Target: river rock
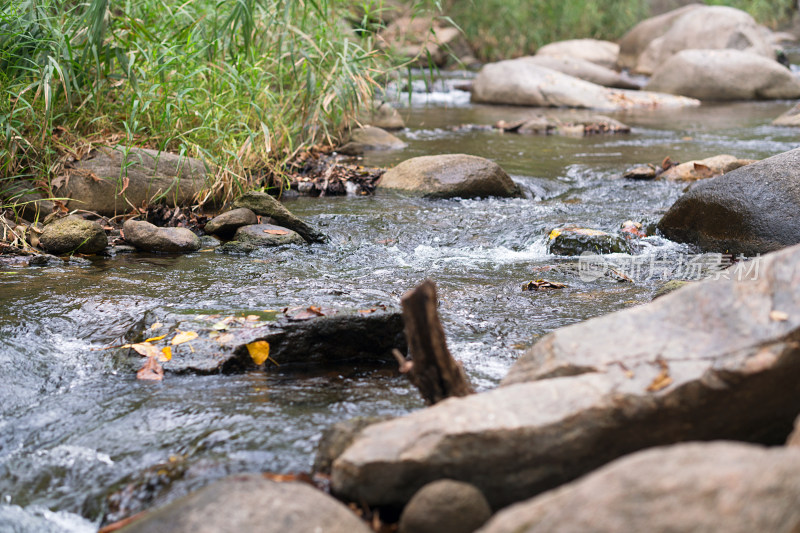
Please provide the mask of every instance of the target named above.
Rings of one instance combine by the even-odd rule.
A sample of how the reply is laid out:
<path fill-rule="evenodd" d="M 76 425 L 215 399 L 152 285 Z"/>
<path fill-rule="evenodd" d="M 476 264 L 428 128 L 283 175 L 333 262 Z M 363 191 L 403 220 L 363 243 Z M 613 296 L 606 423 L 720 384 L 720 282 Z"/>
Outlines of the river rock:
<path fill-rule="evenodd" d="M 635 70 L 639 57 L 652 41 L 664 35 L 676 20 L 688 12 L 704 5 L 697 3 L 693 3 L 641 21 L 625 34 L 619 42 L 619 52 L 616 67 L 622 69 Z"/>
<path fill-rule="evenodd" d="M 795 127 L 800 127 L 800 104 L 797 104 L 788 111 L 783 114 L 774 120 L 772 124 L 776 126 Z"/>
<path fill-rule="evenodd" d="M 685 97 L 648 92 L 619 89 L 612 89 L 591 83 L 533 63 L 527 57 L 486 64 L 480 71 L 473 84 L 472 101 L 479 103 L 506 104 L 539 107 L 567 107 L 618 110 L 638 108 L 682 107 L 699 105 L 699 101 Z"/>
<path fill-rule="evenodd" d="M 574 57 L 553 55 L 537 55 L 526 58 L 531 63 L 563 73 L 601 86 L 628 89 L 640 89 L 639 85 L 622 77 L 619 73 L 611 69 L 586 60 Z"/>
<path fill-rule="evenodd" d="M 501 511 L 479 533 L 531 533 L 561 531 L 591 531 L 597 533 L 614 533 L 624 530 L 662 533 L 684 531 L 747 533 L 758 531 L 792 533 L 800 529 L 800 507 L 796 503 L 800 497 L 800 451 L 778 448 L 769 449 L 740 443 L 717 442 L 713 443 L 691 443 L 643 451 L 618 460 L 576 482 Z"/>
<path fill-rule="evenodd" d="M 250 209 L 244 208 L 237 208 L 219 215 L 207 222 L 204 229 L 205 233 L 217 235 L 224 237 L 229 237 L 236 232 L 236 230 L 243 226 L 258 224 L 257 216 Z"/>
<path fill-rule="evenodd" d="M 489 505 L 482 493 L 475 487 L 467 483 L 450 480 L 438 480 L 424 486 L 413 496 L 403 511 L 399 523 L 398 533 L 472 533 L 488 521 L 492 513 Z"/>
<path fill-rule="evenodd" d="M 394 51 L 397 55 L 415 61 L 418 66 L 427 67 L 430 60 L 436 67 L 445 67 L 453 55 L 457 58 L 471 56 L 472 52 L 470 47 L 461 31 L 454 27 L 446 25 L 430 16 L 402 16 L 392 21 L 378 36 L 380 46 Z"/>
<path fill-rule="evenodd" d="M 255 224 L 241 227 L 237 230 L 234 236 L 234 240 L 246 244 L 261 247 L 265 247 L 278 246 L 292 244 L 305 244 L 304 240 L 298 233 L 283 227 L 267 224 Z"/>
<path fill-rule="evenodd" d="M 630 251 L 627 243 L 622 236 L 610 234 L 599 230 L 575 227 L 564 227 L 552 230 L 548 236 L 548 252 L 555 255 L 574 256 L 587 252 L 598 254 L 621 253 L 626 253 Z"/>
<path fill-rule="evenodd" d="M 119 533 L 200 533 L 243 532 L 284 533 L 289 532 L 368 533 L 372 531 L 368 526 L 344 505 L 308 484 L 296 482 L 281 483 L 269 480 L 257 474 L 241 474 L 223 479 L 153 511 L 149 511 L 142 517 L 122 529 Z"/>
<path fill-rule="evenodd" d="M 672 181 L 694 181 L 709 178 L 723 174 L 744 166 L 754 163 L 757 160 L 741 159 L 731 155 L 723 154 L 700 160 L 691 161 L 670 167 L 658 176 L 658 179 Z"/>
<path fill-rule="evenodd" d="M 793 432 L 787 441 L 787 446 L 796 447 L 800 447 L 800 418 L 799 416 L 795 423 L 795 427 Z"/>
<path fill-rule="evenodd" d="M 542 115 L 538 115 L 509 123 L 502 120 L 496 124 L 495 128 L 511 133 L 546 135 L 581 136 L 600 134 L 619 134 L 630 133 L 630 127 L 615 119 L 602 115 L 592 115 L 587 117 L 570 120 L 565 117 L 558 118 Z"/>
<path fill-rule="evenodd" d="M 359 117 L 359 121 L 365 124 L 386 130 L 401 130 L 405 128 L 405 124 L 401 115 L 393 106 L 386 102 L 378 102 L 373 107 L 368 110 L 361 113 Z"/>
<path fill-rule="evenodd" d="M 353 130 L 347 143 L 337 149 L 337 152 L 347 155 L 360 155 L 368 151 L 392 150 L 401 149 L 407 146 L 403 141 L 390 133 L 378 127 L 372 126 L 365 126 Z"/>
<path fill-rule="evenodd" d="M 661 167 L 657 167 L 654 165 L 649 164 L 647 165 L 642 165 L 631 168 L 627 170 L 623 173 L 623 178 L 635 180 L 655 180 Z"/>
<path fill-rule="evenodd" d="M 248 191 L 234 201 L 234 208 L 248 208 L 257 215 L 270 218 L 278 225 L 296 232 L 307 242 L 312 243 L 321 243 L 327 241 L 327 237 L 323 234 L 308 224 L 298 218 L 273 197 L 266 193 L 259 191 Z"/>
<path fill-rule="evenodd" d="M 306 309 L 292 309 L 285 312 L 263 312 L 257 311 L 226 316 L 161 310 L 148 314 L 127 335 L 141 350 L 151 350 L 141 346 L 145 337 L 166 337 L 150 343 L 157 354 L 166 346 L 171 346 L 172 358 L 161 363 L 165 373 L 186 374 L 207 374 L 243 372 L 258 368 L 275 369 L 282 372 L 303 371 L 341 366 L 396 367 L 396 361 L 392 354 L 393 349 L 406 350 L 402 316 L 399 312 L 376 310 L 353 311 L 332 309 L 322 309 L 311 306 Z M 136 347 L 120 349 L 121 363 L 126 367 L 138 365 L 141 359 Z M 193 332 L 198 336 L 177 344 L 172 343 L 182 332 Z M 146 329 L 152 323 L 164 324 L 160 329 L 153 331 Z M 257 363 L 259 353 L 263 356 L 268 355 L 269 359 Z M 262 344 L 251 345 L 262 341 L 268 344 L 268 348 Z M 252 352 L 263 348 L 267 351 Z"/>
<path fill-rule="evenodd" d="M 455 197 L 468 198 L 493 196 L 500 197 L 517 197 L 521 195 L 519 188 L 499 165 L 487 159 L 471 155 L 457 154 L 416 157 L 405 161 L 386 172 L 379 181 L 379 187 L 386 189 L 397 189 L 431 198 L 450 198 Z"/>
<path fill-rule="evenodd" d="M 148 222 L 129 219 L 123 225 L 123 230 L 125 241 L 134 246 L 139 250 L 149 252 L 172 253 L 186 253 L 199 250 L 201 246 L 200 238 L 187 228 L 173 227 L 158 227 Z"/>
<path fill-rule="evenodd" d="M 171 206 L 192 204 L 196 196 L 204 189 L 208 187 L 213 176 L 202 161 L 172 153 L 133 147 L 126 153 L 123 147 L 104 147 L 92 151 L 87 158 L 71 163 L 62 176 L 55 178 L 53 185 L 55 197 L 72 198 L 65 203 L 69 209 L 81 209 L 107 216 L 112 216 L 129 211 L 131 205 L 140 206 L 163 201 Z"/>
<path fill-rule="evenodd" d="M 707 251 L 746 255 L 750 256 L 775 250 L 800 242 L 800 149 L 795 149 L 734 170 L 716 178 L 700 181 L 674 203 L 660 221 L 657 228 L 668 238 L 680 242 L 692 243 Z"/>
<path fill-rule="evenodd" d="M 620 48 L 616 43 L 592 39 L 573 39 L 550 43 L 538 49 L 536 53 L 537 56 L 553 56 L 580 59 L 610 69 L 615 68 Z"/>
<path fill-rule="evenodd" d="M 669 29 L 660 36 L 650 41 L 638 58 L 634 71 L 651 76 L 675 54 L 683 50 L 731 49 L 750 53 L 774 60 L 775 52 L 772 46 L 764 37 L 757 24 L 751 16 L 743 11 L 734 8 L 721 6 L 703 6 L 687 10 L 680 16 L 673 19 Z"/>
<path fill-rule="evenodd" d="M 95 254 L 105 249 L 108 244 L 108 240 L 105 232 L 99 223 L 74 216 L 69 216 L 64 218 L 56 220 L 45 226 L 39 240 L 40 247 L 49 253 L 58 255 L 70 253 Z"/>
<path fill-rule="evenodd" d="M 648 447 L 685 441 L 726 439 L 771 444 L 784 443 L 800 410 L 800 291 L 800 245 L 760 258 L 758 276 L 729 276 L 699 282 L 645 304 L 559 329 L 547 335 L 519 359 L 498 389 L 462 398 L 451 398 L 426 409 L 363 429 L 349 448 L 332 463 L 332 489 L 339 496 L 373 505 L 402 505 L 423 485 L 437 479 L 449 478 L 474 484 L 496 509 L 567 483 L 614 459 Z"/>
<path fill-rule="evenodd" d="M 683 50 L 671 56 L 666 62 L 656 69 L 645 89 L 673 94 L 678 94 L 702 100 L 716 101 L 735 100 L 793 99 L 800 98 L 800 82 L 791 71 L 772 59 L 746 52 L 735 50 Z"/>
<path fill-rule="evenodd" d="M 368 417 L 358 417 L 338 422 L 324 429 L 321 435 L 314 461 L 313 472 L 330 475 L 332 463 L 350 445 L 361 430 L 370 425 L 391 419 L 391 416 L 372 416 Z"/>

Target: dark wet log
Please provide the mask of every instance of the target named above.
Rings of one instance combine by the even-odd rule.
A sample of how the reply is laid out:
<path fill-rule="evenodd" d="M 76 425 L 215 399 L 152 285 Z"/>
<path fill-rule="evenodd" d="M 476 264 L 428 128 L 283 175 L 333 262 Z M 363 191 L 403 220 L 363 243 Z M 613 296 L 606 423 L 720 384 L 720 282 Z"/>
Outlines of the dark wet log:
<path fill-rule="evenodd" d="M 445 333 L 438 317 L 436 287 L 432 281 L 426 280 L 415 289 L 405 294 L 401 299 L 406 336 L 411 361 L 406 360 L 399 352 L 395 351 L 401 370 L 419 390 L 426 402 L 431 405 L 452 396 L 466 396 L 474 392 L 460 363 L 455 360 L 447 348 Z"/>

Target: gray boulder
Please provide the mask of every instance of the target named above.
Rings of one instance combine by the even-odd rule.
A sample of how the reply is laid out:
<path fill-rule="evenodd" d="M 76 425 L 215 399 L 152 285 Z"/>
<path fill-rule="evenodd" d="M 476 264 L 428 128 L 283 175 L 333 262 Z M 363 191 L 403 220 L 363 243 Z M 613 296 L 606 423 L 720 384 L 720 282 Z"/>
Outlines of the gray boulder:
<path fill-rule="evenodd" d="M 638 57 L 635 71 L 647 75 L 653 74 L 675 54 L 683 50 L 698 49 L 732 49 L 759 55 L 769 59 L 775 60 L 775 50 L 765 37 L 752 17 L 743 11 L 729 7 L 719 6 L 703 6 L 689 10 L 673 20 L 668 30 L 662 35 L 652 40 Z"/>
<path fill-rule="evenodd" d="M 573 39 L 550 43 L 538 49 L 536 53 L 537 56 L 547 56 L 568 57 L 583 60 L 610 69 L 615 68 L 620 48 L 618 44 L 611 42 L 592 39 Z"/>
<path fill-rule="evenodd" d="M 463 398 L 450 399 L 407 416 L 364 428 L 332 466 L 332 489 L 342 497 L 375 505 L 389 504 L 402 505 L 423 485 L 436 479 L 449 478 L 474 484 L 497 509 L 569 482 L 614 459 L 648 447 L 684 441 L 726 439 L 772 444 L 784 443 L 800 410 L 800 273 L 800 245 L 761 258 L 757 275 L 739 281 L 734 270 L 728 277 L 696 283 L 646 304 L 550 332 L 516 362 L 499 389 Z"/>
<path fill-rule="evenodd" d="M 372 126 L 363 126 L 352 131 L 348 141 L 342 146 L 337 149 L 338 152 L 347 155 L 360 155 L 368 151 L 392 150 L 401 149 L 407 146 L 406 143 L 390 133 L 378 127 Z"/>
<path fill-rule="evenodd" d="M 309 533 L 371 533 L 371 529 L 344 505 L 309 485 L 296 482 L 280 483 L 268 480 L 257 474 L 232 476 L 216 482 L 187 496 L 148 513 L 131 524 L 121 529 L 119 533 L 208 533 L 237 532 L 284 533 L 288 532 Z"/>
<path fill-rule="evenodd" d="M 468 198 L 493 196 L 502 197 L 515 197 L 521 194 L 518 187 L 500 166 L 490 160 L 475 156 L 460 154 L 443 155 L 418 157 L 407 160 L 389 170 L 380 178 L 379 187 L 385 189 L 397 189 L 431 198 L 450 198 L 455 197 Z"/>
<path fill-rule="evenodd" d="M 171 206 L 192 204 L 197 196 L 207 187 L 212 176 L 202 161 L 172 153 L 133 147 L 126 153 L 123 147 L 103 147 L 92 152 L 88 158 L 73 162 L 61 177 L 56 178 L 53 184 L 54 196 L 72 198 L 65 203 L 69 209 L 81 209 L 98 213 L 105 216 L 112 216 L 130 211 L 130 204 L 138 207 L 152 203 L 163 202 Z"/>
<path fill-rule="evenodd" d="M 669 239 L 696 244 L 703 250 L 752 256 L 800 243 L 800 149 L 795 149 L 734 170 L 716 178 L 700 181 L 674 203 L 660 221 L 657 228 Z"/>
<path fill-rule="evenodd" d="M 105 249 L 108 244 L 108 240 L 105 232 L 99 223 L 74 216 L 69 216 L 52 222 L 45 227 L 39 239 L 39 244 L 46 252 L 57 255 L 69 253 L 95 254 Z"/>
<path fill-rule="evenodd" d="M 244 208 L 238 208 L 216 216 L 206 224 L 204 229 L 205 233 L 217 235 L 224 237 L 228 237 L 235 233 L 240 227 L 249 225 L 258 224 L 257 216 L 250 209 Z"/>
<path fill-rule="evenodd" d="M 685 97 L 648 92 L 619 89 L 612 89 L 588 82 L 533 63 L 527 57 L 486 64 L 480 71 L 473 84 L 472 101 L 478 103 L 506 104 L 539 107 L 567 107 L 612 110 L 620 110 L 637 108 L 682 107 L 699 105 L 699 101 Z"/>
<path fill-rule="evenodd" d="M 296 232 L 307 242 L 312 243 L 319 243 L 327 241 L 327 237 L 323 234 L 308 224 L 298 218 L 273 197 L 266 193 L 258 191 L 250 191 L 237 198 L 234 202 L 234 208 L 248 208 L 257 215 L 264 217 L 269 217 L 275 224 Z"/>
<path fill-rule="evenodd" d="M 800 127 L 800 104 L 796 105 L 773 121 L 772 124 L 776 126 L 793 127 Z"/>
<path fill-rule="evenodd" d="M 475 487 L 467 483 L 450 480 L 438 480 L 424 486 L 414 495 L 402 512 L 399 524 L 398 533 L 471 533 L 487 522 L 492 513 L 489 505 L 482 493 Z"/>
<path fill-rule="evenodd" d="M 260 247 L 278 246 L 292 244 L 305 244 L 304 240 L 298 233 L 283 227 L 267 224 L 255 224 L 241 227 L 237 230 L 234 236 L 234 240 L 243 243 Z"/>
<path fill-rule="evenodd" d="M 124 240 L 141 251 L 165 253 L 185 253 L 197 251 L 202 247 L 199 237 L 187 228 L 173 227 L 158 227 L 148 222 L 129 219 L 123 225 Z"/>
<path fill-rule="evenodd" d="M 601 86 L 636 90 L 640 88 L 637 84 L 624 78 L 614 70 L 580 58 L 554 55 L 537 55 L 526 58 L 528 62 L 566 74 Z"/>
<path fill-rule="evenodd" d="M 619 52 L 616 67 L 621 69 L 635 70 L 640 56 L 652 41 L 664 35 L 670 28 L 674 22 L 688 12 L 704 5 L 697 3 L 681 7 L 660 15 L 643 20 L 626 33 L 619 42 Z"/>
<path fill-rule="evenodd" d="M 792 533 L 800 529 L 800 507 L 796 503 L 800 497 L 800 451 L 781 448 L 768 449 L 739 443 L 717 442 L 685 444 L 643 451 L 618 460 L 574 483 L 513 506 L 498 513 L 480 533 L 529 533 L 561 531 L 591 531 L 597 533 L 615 533 L 620 531 L 677 532 L 713 532 L 748 533 L 758 531 Z"/>
<path fill-rule="evenodd" d="M 677 94 L 708 101 L 786 99 L 795 99 L 800 97 L 800 82 L 791 71 L 772 59 L 751 53 L 735 50 L 684 50 L 672 55 L 669 59 L 656 69 L 645 88 L 646 90 Z"/>

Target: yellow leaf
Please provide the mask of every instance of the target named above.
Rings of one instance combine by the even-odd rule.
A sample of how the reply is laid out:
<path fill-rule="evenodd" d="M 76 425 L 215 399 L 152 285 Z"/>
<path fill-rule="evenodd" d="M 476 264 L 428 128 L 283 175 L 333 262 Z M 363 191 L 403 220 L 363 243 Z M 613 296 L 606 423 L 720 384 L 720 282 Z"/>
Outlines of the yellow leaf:
<path fill-rule="evenodd" d="M 162 362 L 170 361 L 172 357 L 172 350 L 170 346 L 166 346 L 161 349 L 161 354 L 159 357 L 159 361 Z"/>
<path fill-rule="evenodd" d="M 269 355 L 270 347 L 268 341 L 259 340 L 246 345 L 249 354 L 256 365 L 260 365 L 269 359 Z"/>
<path fill-rule="evenodd" d="M 559 236 L 561 233 L 561 231 L 559 229 L 555 229 L 551 231 L 549 235 L 549 239 L 552 240 Z"/>
<path fill-rule="evenodd" d="M 153 357 L 158 356 L 159 352 L 158 348 L 155 346 L 146 342 L 144 343 L 139 343 L 135 344 L 127 345 L 127 347 L 134 349 L 136 352 L 145 357 Z"/>
<path fill-rule="evenodd" d="M 166 334 L 163 335 L 149 338 L 144 341 L 146 343 L 148 343 L 162 340 L 163 339 L 168 335 Z"/>
<path fill-rule="evenodd" d="M 178 333 L 171 341 L 172 346 L 177 345 L 193 340 L 197 338 L 198 334 L 193 331 L 178 331 Z"/>

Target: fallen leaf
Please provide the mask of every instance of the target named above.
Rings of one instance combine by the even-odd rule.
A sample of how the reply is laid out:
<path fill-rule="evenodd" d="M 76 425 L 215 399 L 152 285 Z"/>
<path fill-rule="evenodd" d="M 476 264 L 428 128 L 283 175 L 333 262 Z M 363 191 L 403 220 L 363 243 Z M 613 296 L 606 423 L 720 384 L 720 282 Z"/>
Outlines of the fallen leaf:
<path fill-rule="evenodd" d="M 123 185 L 122 189 L 119 191 L 118 195 L 122 195 L 128 187 L 130 183 L 130 181 L 128 177 L 124 177 L 122 181 Z"/>
<path fill-rule="evenodd" d="M 130 348 L 134 349 L 136 352 L 145 357 L 153 357 L 158 356 L 159 352 L 157 347 L 147 342 L 142 343 L 125 345 L 122 347 Z"/>
<path fill-rule="evenodd" d="M 277 365 L 275 361 L 269 358 L 270 347 L 268 341 L 258 340 L 260 341 L 255 341 L 246 345 L 249 354 L 256 365 L 262 365 L 265 361 L 270 360 Z"/>
<path fill-rule="evenodd" d="M 661 370 L 646 390 L 650 392 L 657 392 L 669 386 L 673 381 L 669 374 L 669 369 L 667 363 L 660 359 L 657 361 L 660 366 Z"/>
<path fill-rule="evenodd" d="M 166 334 L 163 335 L 149 338 L 144 341 L 146 343 L 148 343 L 162 340 L 163 339 L 168 335 Z"/>
<path fill-rule="evenodd" d="M 171 345 L 177 345 L 196 339 L 199 335 L 193 331 L 178 331 L 178 333 L 171 341 Z"/>
<path fill-rule="evenodd" d="M 155 357 L 148 357 L 142 367 L 137 373 L 137 379 L 143 380 L 162 381 L 164 372 L 163 369 Z"/>
<path fill-rule="evenodd" d="M 276 235 L 287 235 L 289 232 L 286 230 L 278 230 L 266 229 L 262 231 L 267 234 Z"/>
<path fill-rule="evenodd" d="M 782 311 L 774 310 L 770 312 L 769 316 L 771 320 L 779 322 L 786 321 L 789 319 L 789 315 Z"/>
<path fill-rule="evenodd" d="M 567 287 L 567 285 L 561 283 L 548 281 L 549 280 L 539 279 L 534 281 L 530 281 L 522 285 L 522 291 L 532 291 L 545 290 L 562 289 Z"/>
<path fill-rule="evenodd" d="M 548 237 L 551 241 L 552 240 L 556 238 L 560 235 L 561 235 L 561 231 L 559 229 L 555 229 L 551 231 Z"/>
<path fill-rule="evenodd" d="M 161 354 L 158 358 L 160 362 L 163 362 L 170 361 L 172 357 L 172 350 L 170 346 L 166 346 L 161 349 Z"/>

